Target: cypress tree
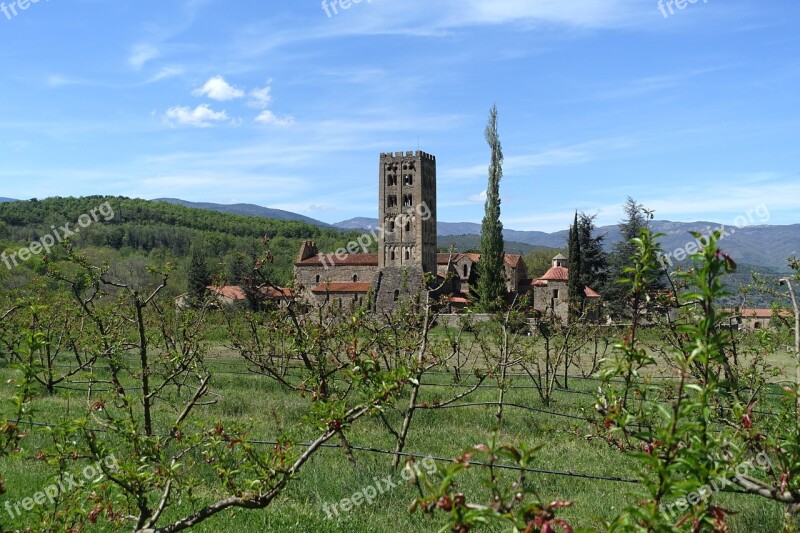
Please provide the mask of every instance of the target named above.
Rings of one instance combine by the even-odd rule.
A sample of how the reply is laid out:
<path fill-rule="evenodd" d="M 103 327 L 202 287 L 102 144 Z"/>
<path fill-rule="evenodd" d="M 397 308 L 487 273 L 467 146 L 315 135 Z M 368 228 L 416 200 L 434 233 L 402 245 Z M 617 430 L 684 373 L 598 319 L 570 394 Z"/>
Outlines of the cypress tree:
<path fill-rule="evenodd" d="M 577 210 L 574 217 L 574 221 L 569 230 L 568 245 L 568 259 L 569 277 L 568 282 L 569 302 L 570 320 L 580 316 L 583 307 L 584 293 L 584 271 L 581 244 L 581 231 L 579 225 L 579 220 Z"/>
<path fill-rule="evenodd" d="M 204 257 L 202 255 L 197 248 L 192 248 L 187 278 L 188 285 L 187 290 L 190 302 L 194 305 L 200 304 L 206 296 L 206 287 L 211 283 L 211 275 Z"/>
<path fill-rule="evenodd" d="M 499 302 L 506 295 L 506 286 L 504 272 L 504 251 L 503 228 L 500 218 L 500 182 L 502 178 L 502 171 L 503 155 L 497 125 L 497 109 L 496 105 L 491 108 L 488 123 L 485 132 L 485 137 L 491 151 L 491 162 L 489 168 L 487 195 L 485 206 L 485 215 L 482 222 L 481 245 L 481 258 L 478 264 L 478 293 L 481 305 L 486 311 L 496 310 Z"/>

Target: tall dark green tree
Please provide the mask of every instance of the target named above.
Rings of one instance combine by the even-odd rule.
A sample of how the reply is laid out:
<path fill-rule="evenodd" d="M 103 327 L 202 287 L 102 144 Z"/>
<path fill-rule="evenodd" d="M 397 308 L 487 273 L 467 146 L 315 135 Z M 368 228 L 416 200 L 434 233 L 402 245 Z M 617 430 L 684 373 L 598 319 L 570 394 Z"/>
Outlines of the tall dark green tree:
<path fill-rule="evenodd" d="M 188 269 L 187 282 L 188 285 L 187 290 L 190 301 L 194 305 L 198 304 L 203 301 L 206 295 L 206 288 L 211 282 L 211 274 L 205 258 L 198 249 L 193 247 L 191 251 L 190 261 Z"/>
<path fill-rule="evenodd" d="M 496 104 L 491 110 L 485 133 L 486 140 L 489 145 L 491 153 L 491 161 L 488 173 L 488 185 L 486 194 L 485 213 L 482 224 L 481 243 L 481 258 L 478 264 L 478 294 L 481 307 L 488 311 L 497 310 L 506 292 L 506 286 L 504 272 L 504 251 L 503 228 L 500 218 L 500 183 L 502 176 L 503 153 L 499 136 L 497 122 L 498 114 Z"/>
<path fill-rule="evenodd" d="M 601 291 L 606 281 L 608 266 L 607 255 L 603 248 L 604 235 L 594 235 L 596 228 L 594 222 L 595 217 L 582 212 L 576 212 L 573 224 L 570 228 L 568 241 L 569 249 L 569 267 L 570 275 L 568 284 L 570 299 L 571 317 L 577 317 L 584 311 L 585 295 L 584 289 L 587 287 Z"/>
<path fill-rule="evenodd" d="M 569 227 L 568 246 L 568 258 L 569 278 L 568 282 L 569 304 L 570 319 L 573 319 L 581 315 L 584 299 L 584 287 L 581 244 L 578 212 L 576 210 L 573 224 Z"/>
<path fill-rule="evenodd" d="M 618 317 L 624 316 L 627 308 L 626 301 L 627 287 L 619 281 L 625 277 L 624 271 L 631 263 L 631 259 L 637 252 L 637 247 L 631 240 L 640 237 L 641 231 L 649 226 L 649 219 L 643 206 L 630 197 L 628 197 L 624 206 L 625 218 L 619 222 L 619 228 L 621 240 L 614 244 L 612 251 L 608 258 L 609 268 L 603 296 L 609 310 L 613 316 Z M 658 276 L 656 280 L 650 283 L 648 289 L 653 291 L 664 287 L 663 282 Z"/>
<path fill-rule="evenodd" d="M 605 234 L 596 235 L 595 216 L 580 212 L 578 219 L 578 236 L 581 254 L 581 280 L 584 286 L 600 291 L 606 283 L 608 271 L 608 256 L 604 248 Z"/>

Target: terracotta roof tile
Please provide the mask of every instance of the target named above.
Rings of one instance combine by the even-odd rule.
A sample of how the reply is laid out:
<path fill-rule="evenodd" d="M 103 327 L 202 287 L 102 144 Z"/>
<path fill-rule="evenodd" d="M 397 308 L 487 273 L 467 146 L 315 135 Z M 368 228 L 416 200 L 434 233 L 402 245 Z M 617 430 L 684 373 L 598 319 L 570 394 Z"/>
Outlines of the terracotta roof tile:
<path fill-rule="evenodd" d="M 569 277 L 569 270 L 565 267 L 553 267 L 548 270 L 539 280 L 552 281 L 568 281 Z"/>
<path fill-rule="evenodd" d="M 585 287 L 584 292 L 585 296 L 588 298 L 599 298 L 602 296 L 601 295 L 589 287 Z"/>
<path fill-rule="evenodd" d="M 452 263 L 455 263 L 465 257 L 476 263 L 480 260 L 481 255 L 477 253 L 452 253 Z M 505 254 L 504 260 L 507 265 L 512 268 L 517 268 L 522 258 L 522 256 L 518 254 Z M 442 265 L 446 265 L 450 257 L 450 253 L 437 253 L 437 264 Z"/>
<path fill-rule="evenodd" d="M 246 299 L 246 295 L 242 287 L 238 286 L 210 286 L 206 288 L 213 294 L 235 301 L 242 301 Z M 295 296 L 293 289 L 285 288 L 280 288 L 280 292 L 272 287 L 262 287 L 261 292 L 265 297 L 274 299 L 283 297 L 284 296 L 291 298 Z"/>
<path fill-rule="evenodd" d="M 322 283 L 313 288 L 311 292 L 315 293 L 366 293 L 370 291 L 372 287 L 372 283 L 360 282 L 331 282 L 327 283 Z"/>
<path fill-rule="evenodd" d="M 214 294 L 222 297 L 237 301 L 240 300 L 244 300 L 246 297 L 244 292 L 242 288 L 238 286 L 208 286 L 207 289 Z"/>
<path fill-rule="evenodd" d="M 340 260 L 333 254 L 320 254 L 299 262 L 295 263 L 295 266 L 323 266 L 327 265 L 331 267 L 340 266 L 378 266 L 378 254 L 348 254 L 344 256 L 344 259 Z"/>
<path fill-rule="evenodd" d="M 449 261 L 454 264 L 462 257 L 462 254 L 453 252 L 451 259 L 451 253 L 437 253 L 437 265 L 447 265 Z"/>
<path fill-rule="evenodd" d="M 750 318 L 769 319 L 775 315 L 771 309 L 760 309 L 742 308 L 739 312 L 740 316 L 744 318 Z M 781 310 L 776 314 L 781 317 L 789 318 L 794 316 L 793 312 L 786 310 Z M 737 314 L 734 311 L 733 314 Z"/>

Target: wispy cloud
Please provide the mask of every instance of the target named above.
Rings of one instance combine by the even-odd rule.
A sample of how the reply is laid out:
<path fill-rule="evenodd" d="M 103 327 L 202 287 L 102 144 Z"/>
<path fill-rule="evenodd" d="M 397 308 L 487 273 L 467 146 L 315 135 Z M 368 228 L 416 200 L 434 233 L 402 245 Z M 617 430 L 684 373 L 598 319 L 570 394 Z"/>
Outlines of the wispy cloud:
<path fill-rule="evenodd" d="M 160 53 L 158 49 L 154 45 L 146 43 L 135 45 L 128 59 L 128 62 L 134 69 L 139 70 L 148 62 L 159 57 Z"/>
<path fill-rule="evenodd" d="M 256 123 L 268 125 L 274 125 L 284 127 L 293 125 L 295 121 L 293 116 L 279 116 L 270 110 L 263 110 L 255 119 Z"/>
<path fill-rule="evenodd" d="M 171 124 L 204 128 L 210 127 L 218 123 L 228 121 L 229 117 L 225 111 L 213 111 L 208 104 L 202 104 L 194 108 L 178 106 L 168 109 L 165 116 Z"/>

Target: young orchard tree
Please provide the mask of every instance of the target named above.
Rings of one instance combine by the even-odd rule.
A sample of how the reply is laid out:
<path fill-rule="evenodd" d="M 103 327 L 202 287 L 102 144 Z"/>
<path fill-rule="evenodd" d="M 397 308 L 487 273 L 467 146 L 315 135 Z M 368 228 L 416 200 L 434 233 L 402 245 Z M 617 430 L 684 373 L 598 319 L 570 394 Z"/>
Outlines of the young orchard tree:
<path fill-rule="evenodd" d="M 503 173 L 503 156 L 497 121 L 498 117 L 497 106 L 492 106 L 485 134 L 486 140 L 490 147 L 491 157 L 486 195 L 485 213 L 482 224 L 480 249 L 481 253 L 481 258 L 478 264 L 478 291 L 481 307 L 486 310 L 498 310 L 506 294 L 506 283 L 505 279 L 503 226 L 500 220 L 500 183 Z"/>
<path fill-rule="evenodd" d="M 36 530 L 83 530 L 103 519 L 114 529 L 130 527 L 136 532 L 174 532 L 188 529 L 230 509 L 260 509 L 272 504 L 308 460 L 326 443 L 364 416 L 371 415 L 392 399 L 406 381 L 405 368 L 388 373 L 377 368 L 374 354 L 357 351 L 358 337 L 342 329 L 339 346 L 352 346 L 345 368 L 337 369 L 338 375 L 329 375 L 330 367 L 312 367 L 307 376 L 310 383 L 331 383 L 349 380 L 351 392 L 337 397 L 308 395 L 307 416 L 292 428 L 300 439 L 313 435 L 307 447 L 294 446 L 291 435 L 280 433 L 277 446 L 264 448 L 247 440 L 248 428 L 213 420 L 203 407 L 217 402 L 212 390 L 213 376 L 206 366 L 206 309 L 177 309 L 172 298 L 165 295 L 170 270 L 154 271 L 146 285 L 133 285 L 110 275 L 106 266 L 93 266 L 86 258 L 70 252 L 73 268 L 51 268 L 51 276 L 71 289 L 85 323 L 95 324 L 86 345 L 104 366 L 88 376 L 88 391 L 85 405 L 70 420 L 46 432 L 53 444 L 38 451 L 36 456 L 55 466 L 60 476 L 75 471 L 75 462 L 90 461 L 99 471 L 91 483 L 58 495 L 57 511 L 40 513 Z M 3 427 L 3 438 L 14 434 L 16 423 Z M 301 336 L 313 339 L 318 333 L 310 326 Z M 285 328 L 293 342 L 300 338 Z M 27 342 L 34 349 L 39 349 L 35 342 Z"/>

